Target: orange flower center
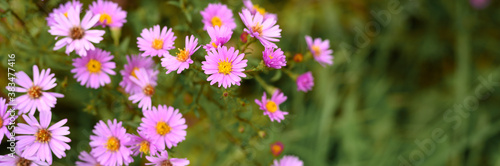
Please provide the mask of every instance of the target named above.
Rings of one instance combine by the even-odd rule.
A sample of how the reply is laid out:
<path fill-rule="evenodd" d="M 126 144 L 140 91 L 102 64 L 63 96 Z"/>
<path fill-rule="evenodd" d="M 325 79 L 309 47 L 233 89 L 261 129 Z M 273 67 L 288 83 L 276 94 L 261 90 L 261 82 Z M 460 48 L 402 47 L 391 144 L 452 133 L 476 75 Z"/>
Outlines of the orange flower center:
<path fill-rule="evenodd" d="M 155 92 L 153 87 L 151 85 L 147 85 L 143 90 L 143 93 L 148 96 L 152 96 L 154 93 Z"/>
<path fill-rule="evenodd" d="M 177 53 L 177 57 L 176 57 L 178 61 L 183 62 L 185 62 L 189 57 L 189 51 L 184 48 L 185 49 L 180 50 L 182 49 L 178 49 L 179 51 L 179 53 Z"/>
<path fill-rule="evenodd" d="M 219 27 L 223 24 L 221 20 L 218 16 L 214 16 L 213 18 L 212 16 L 211 22 L 214 27 L 217 26 Z"/>
<path fill-rule="evenodd" d="M 38 142 L 43 143 L 47 143 L 51 138 L 51 133 L 46 129 L 41 129 L 36 133 L 35 134 L 35 140 Z"/>
<path fill-rule="evenodd" d="M 112 22 L 111 16 L 110 15 L 106 13 L 102 13 L 100 16 L 99 21 L 100 22 L 104 24 L 111 24 Z"/>
<path fill-rule="evenodd" d="M 136 74 L 136 72 L 140 69 L 138 67 L 134 67 L 131 73 L 131 75 L 135 77 L 136 78 L 138 78 Z"/>
<path fill-rule="evenodd" d="M 38 99 L 42 94 L 41 87 L 37 86 L 33 86 L 29 88 L 27 94 L 28 92 L 28 96 L 32 99 Z"/>
<path fill-rule="evenodd" d="M 159 135 L 163 135 L 168 134 L 171 130 L 172 128 L 166 123 L 162 121 L 161 121 L 157 123 L 156 127 L 155 127 L 157 132 Z"/>
<path fill-rule="evenodd" d="M 256 24 L 258 25 L 252 26 L 252 31 L 255 32 L 259 33 L 259 36 L 263 35 L 262 34 L 263 29 L 262 31 L 263 26 L 258 23 Z"/>
<path fill-rule="evenodd" d="M 108 150 L 114 152 L 118 151 L 118 150 L 120 147 L 120 142 L 116 137 L 112 136 L 107 140 L 107 141 L 106 145 L 105 145 Z"/>
<path fill-rule="evenodd" d="M 319 56 L 321 52 L 320 47 L 316 45 L 314 45 L 313 44 L 312 49 L 314 56 Z"/>
<path fill-rule="evenodd" d="M 218 63 L 219 66 L 218 67 L 219 73 L 227 75 L 228 74 L 232 71 L 232 63 L 227 61 L 229 60 L 227 58 L 226 61 L 222 61 Z"/>
<path fill-rule="evenodd" d="M 152 47 L 157 50 L 159 50 L 163 48 L 163 42 L 164 44 L 163 40 L 158 39 L 154 39 L 154 41 L 152 43 Z"/>
<path fill-rule="evenodd" d="M 93 59 L 89 60 L 89 61 L 86 66 L 87 66 L 88 71 L 91 73 L 97 73 L 101 71 L 101 63 L 98 61 L 94 59 Z"/>
<path fill-rule="evenodd" d="M 275 102 L 270 100 L 266 103 L 266 104 L 265 106 L 267 110 L 268 111 L 272 113 L 275 113 L 273 112 L 277 111 L 278 108 Z"/>

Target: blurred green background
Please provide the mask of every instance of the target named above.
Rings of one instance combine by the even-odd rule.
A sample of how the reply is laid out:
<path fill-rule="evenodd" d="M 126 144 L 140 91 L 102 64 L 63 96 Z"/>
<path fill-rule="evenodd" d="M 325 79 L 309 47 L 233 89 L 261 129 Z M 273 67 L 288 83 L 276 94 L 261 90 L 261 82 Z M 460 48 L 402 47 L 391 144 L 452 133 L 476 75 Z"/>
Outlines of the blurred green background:
<path fill-rule="evenodd" d="M 500 13 L 498 1 L 493 1 L 483 9 L 473 8 L 468 0 L 366 0 L 360 1 L 338 0 L 282 0 L 260 1 L 254 0 L 253 4 L 258 4 L 270 12 L 278 14 L 278 23 L 283 31 L 281 40 L 277 45 L 286 52 L 292 72 L 299 74 L 311 70 L 315 78 L 315 86 L 310 93 L 297 92 L 295 82 L 279 70 L 272 70 L 260 74 L 268 83 L 283 90 L 288 99 L 280 108 L 290 113 L 282 123 L 270 122 L 253 100 L 261 97 L 263 89 L 251 76 L 243 81 L 241 86 L 225 90 L 209 85 L 204 74 L 194 70 L 187 70 L 180 75 L 172 74 L 166 75 L 157 58 L 155 60 L 160 71 L 157 90 L 152 105 L 166 104 L 180 109 L 187 121 L 187 139 L 169 151 L 172 157 L 189 159 L 192 165 L 270 165 L 275 158 L 271 155 L 269 145 L 279 140 L 285 145 L 282 155 L 297 155 L 307 166 L 354 165 L 500 165 L 500 95 L 500 68 L 497 64 L 500 60 Z M 111 84 L 96 90 L 83 88 L 73 77 L 71 59 L 78 57 L 74 52 L 68 57 L 63 50 L 52 51 L 55 40 L 48 32 L 45 17 L 64 0 L 1 0 L 0 5 L 0 88 L 7 85 L 7 54 L 16 54 L 15 69 L 32 75 L 32 65 L 36 64 L 43 68 L 51 68 L 56 75 L 58 86 L 53 90 L 65 95 L 52 110 L 54 122 L 67 118 L 72 142 L 66 158 L 56 160 L 53 165 L 74 165 L 80 151 L 90 151 L 89 138 L 96 121 L 116 118 L 122 121 L 130 133 L 134 133 L 140 122 L 141 111 L 127 99 L 127 95 L 119 88 L 120 74 L 113 76 Z M 177 38 L 175 45 L 179 48 L 184 47 L 184 36 L 194 34 L 204 45 L 210 39 L 202 27 L 200 11 L 213 2 L 220 2 L 232 9 L 237 26 L 229 45 L 238 46 L 243 26 L 237 13 L 244 7 L 240 0 L 219 1 L 153 0 L 141 1 L 117 0 L 127 13 L 127 20 L 118 36 L 113 37 L 107 27 L 103 41 L 95 46 L 111 52 L 117 65 L 116 71 L 122 70 L 126 55 L 139 53 L 136 43 L 142 29 L 157 25 L 173 27 Z M 323 67 L 313 60 L 297 63 L 290 60 L 294 54 L 307 52 L 304 35 L 329 39 L 335 57 L 333 66 Z M 249 69 L 260 61 L 262 46 L 254 43 L 248 52 Z M 197 67 L 204 59 L 205 51 L 201 49 L 193 55 Z M 136 157 L 133 165 L 141 165 L 147 160 Z M 2 154 L 7 153 L 5 138 L 0 147 Z M 91 0 L 83 0 L 83 9 L 87 10 Z M 3 89 L 0 95 L 6 97 L 7 91 Z"/>

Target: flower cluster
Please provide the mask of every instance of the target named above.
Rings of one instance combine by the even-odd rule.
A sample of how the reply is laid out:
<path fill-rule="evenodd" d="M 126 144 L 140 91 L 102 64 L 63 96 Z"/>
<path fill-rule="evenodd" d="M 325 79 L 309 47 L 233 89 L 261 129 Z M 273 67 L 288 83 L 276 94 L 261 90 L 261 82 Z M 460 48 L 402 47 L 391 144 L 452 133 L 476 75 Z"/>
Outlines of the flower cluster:
<path fill-rule="evenodd" d="M 156 104 L 163 101 L 153 101 L 157 93 L 159 66 L 165 69 L 167 74 L 188 75 L 201 75 L 202 82 L 212 85 L 216 83 L 218 88 L 225 90 L 244 85 L 244 79 L 256 79 L 265 91 L 260 100 L 255 98 L 255 102 L 272 123 L 284 121 L 289 112 L 285 112 L 287 96 L 278 88 L 268 84 L 259 74 L 272 70 L 288 74 L 296 83 L 297 91 L 307 92 L 312 90 L 314 83 L 313 73 L 309 71 L 299 76 L 293 73 L 293 65 L 306 59 L 302 55 L 294 57 L 294 61 L 287 63 L 289 53 L 282 50 L 279 46 L 281 31 L 276 15 L 253 3 L 249 0 L 243 0 L 244 6 L 238 14 L 244 27 L 240 27 L 240 31 L 234 31 L 237 27 L 232 11 L 226 4 L 212 3 L 199 13 L 202 17 L 203 29 L 211 40 L 197 40 L 203 35 L 193 34 L 185 35 L 184 46 L 173 52 L 177 38 L 172 25 L 145 27 L 137 38 L 135 49 L 141 53 L 134 55 L 129 55 L 121 59 L 117 52 L 99 43 L 104 40 L 105 28 L 110 28 L 113 32 L 127 23 L 127 13 L 115 2 L 103 0 L 96 0 L 89 5 L 87 10 L 83 10 L 83 4 L 76 0 L 62 4 L 51 12 L 47 18 L 48 32 L 55 37 L 54 51 L 66 47 L 65 52 L 69 57 L 73 51 L 79 56 L 72 58 L 73 67 L 70 71 L 73 75 L 74 81 L 87 88 L 96 89 L 116 89 L 121 93 L 131 109 L 136 109 L 142 117 L 138 128 L 128 131 L 123 124 L 128 124 L 116 119 L 101 120 L 94 126 L 89 144 L 92 150 L 80 152 L 76 165 L 127 165 L 133 162 L 135 156 L 144 156 L 150 162 L 145 165 L 165 165 L 184 166 L 190 163 L 188 159 L 170 158 L 168 150 L 177 146 L 186 139 L 187 122 L 180 111 L 171 106 Z M 66 151 L 71 149 L 69 136 L 70 128 L 65 126 L 67 119 L 59 120 L 51 125 L 52 117 L 51 109 L 56 107 L 58 98 L 64 98 L 63 94 L 51 91 L 67 92 L 57 86 L 55 77 L 50 68 L 40 70 L 37 65 L 32 65 L 32 78 L 22 71 L 16 73 L 15 85 L 6 87 L 23 94 L 16 98 L 12 108 L 18 110 L 25 123 L 19 123 L 15 129 L 17 144 L 16 155 L 9 158 L 1 157 L 0 164 L 15 165 L 52 165 L 54 155 L 60 159 L 66 156 Z M 322 66 L 333 65 L 332 51 L 327 40 L 305 36 L 309 55 Z M 0 143 L 4 136 L 10 139 L 12 135 L 6 127 L 8 123 L 8 102 L 0 97 Z M 274 160 L 273 166 L 302 166 L 303 162 L 294 156 L 285 156 L 280 160 Z M 117 88 L 113 87 L 118 63 L 127 59 L 120 72 L 122 78 Z M 280 156 L 285 144 L 278 142 L 270 147 L 274 157 Z M 241 43 L 235 44 L 231 39 L 233 32 L 241 32 Z M 249 46 L 255 41 L 259 41 L 258 47 L 262 47 L 263 51 L 250 51 Z M 83 19 L 80 12 L 85 12 Z M 252 56 L 256 52 L 260 56 Z M 255 59 L 261 63 L 253 63 Z M 38 110 L 38 118 L 34 117 Z"/>

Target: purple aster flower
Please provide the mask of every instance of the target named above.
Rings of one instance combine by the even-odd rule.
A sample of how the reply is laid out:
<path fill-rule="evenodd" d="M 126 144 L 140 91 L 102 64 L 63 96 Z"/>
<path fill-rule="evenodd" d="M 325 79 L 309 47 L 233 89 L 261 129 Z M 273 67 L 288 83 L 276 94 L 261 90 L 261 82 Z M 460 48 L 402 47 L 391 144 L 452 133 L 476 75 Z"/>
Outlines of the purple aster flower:
<path fill-rule="evenodd" d="M 275 48 L 269 47 L 262 52 L 263 54 L 263 60 L 266 65 L 267 66 L 271 68 L 280 69 L 284 66 L 286 66 L 286 57 L 281 49 L 279 48 L 275 50 Z"/>
<path fill-rule="evenodd" d="M 121 75 L 123 76 L 123 80 L 121 81 L 119 85 L 123 87 L 127 93 L 132 94 L 137 93 L 142 90 L 141 87 L 134 83 L 129 77 L 132 76 L 136 78 L 137 78 L 136 73 L 139 69 L 140 68 L 144 68 L 149 75 L 152 75 L 154 72 L 154 67 L 155 65 L 153 59 L 150 57 L 144 57 L 137 55 L 130 55 L 132 56 L 127 56 L 127 64 L 124 65 L 124 69 L 120 71 Z M 154 77 L 153 76 L 152 81 L 156 82 L 156 77 Z"/>
<path fill-rule="evenodd" d="M 470 4 L 476 9 L 483 9 L 487 7 L 490 3 L 490 0 L 470 0 Z"/>
<path fill-rule="evenodd" d="M 235 84 L 239 86 L 241 81 L 241 77 L 245 77 L 247 76 L 243 73 L 244 69 L 247 65 L 247 59 L 243 60 L 244 56 L 244 53 L 239 54 L 239 50 L 235 50 L 232 46 L 229 50 L 226 46 L 222 46 L 215 49 L 210 50 L 205 57 L 206 61 L 202 61 L 202 68 L 204 71 L 204 73 L 210 75 L 207 79 L 207 81 L 211 81 L 210 84 L 212 85 L 217 81 L 220 88 L 221 84 L 225 89 Z"/>
<path fill-rule="evenodd" d="M 17 104 L 15 107 L 19 110 L 19 114 L 25 113 L 29 112 L 32 116 L 37 109 L 41 112 L 46 112 L 51 110 L 51 108 L 55 107 L 57 100 L 56 98 L 61 98 L 65 96 L 59 93 L 49 92 L 45 92 L 53 88 L 58 84 L 55 83 L 56 79 L 53 73 L 50 73 L 50 68 L 46 69 L 43 69 L 40 73 L 38 68 L 35 64 L 33 67 L 33 82 L 31 79 L 25 72 L 21 71 L 16 73 L 15 83 L 22 87 L 16 87 L 15 90 L 16 92 L 27 93 L 18 97 L 15 100 Z"/>
<path fill-rule="evenodd" d="M 297 157 L 295 156 L 287 155 L 282 158 L 282 159 L 278 161 L 277 159 L 274 160 L 274 164 L 271 166 L 303 166 L 303 162 Z"/>
<path fill-rule="evenodd" d="M 126 129 L 122 126 L 122 122 L 118 122 L 115 118 L 113 121 L 109 120 L 108 119 L 107 124 L 101 120 L 94 126 L 93 133 L 90 137 L 90 146 L 92 147 L 91 154 L 97 158 L 97 161 L 103 165 L 127 165 L 132 162 L 133 162 L 133 158 L 131 157 L 132 151 L 128 148 L 126 146 L 130 140 L 130 136 L 126 133 Z"/>
<path fill-rule="evenodd" d="M 297 82 L 297 90 L 300 91 L 306 92 L 312 90 L 312 88 L 314 85 L 314 79 L 312 74 L 313 73 L 309 71 L 297 77 L 296 84 Z"/>
<path fill-rule="evenodd" d="M 107 84 L 111 82 L 109 75 L 113 75 L 117 74 L 112 70 L 116 67 L 114 62 L 112 62 L 113 57 L 109 52 L 97 48 L 97 49 L 88 51 L 87 56 L 73 59 L 73 66 L 76 67 L 70 71 L 75 74 L 74 76 L 77 80 L 82 86 L 85 85 L 88 89 L 88 87 L 96 89 Z"/>
<path fill-rule="evenodd" d="M 10 139 L 11 135 L 7 127 L 8 126 L 10 122 L 9 117 L 10 119 L 10 112 L 8 112 L 8 106 L 5 99 L 1 97 L 0 98 L 0 143 L 2 142 L 4 135 L 9 139 Z M 16 115 L 15 117 L 17 117 Z"/>
<path fill-rule="evenodd" d="M 237 27 L 234 20 L 232 11 L 225 5 L 223 4 L 218 3 L 216 4 L 208 4 L 207 8 L 200 12 L 203 18 L 202 22 L 204 23 L 204 30 L 206 30 L 210 27 L 221 26 L 226 26 L 228 29 L 233 30 Z"/>
<path fill-rule="evenodd" d="M 210 49 L 220 47 L 222 46 L 229 41 L 231 37 L 233 32 L 225 26 L 220 26 L 222 27 L 215 26 L 217 27 L 211 27 L 207 28 L 207 31 L 211 39 L 211 42 L 202 47 L 208 52 Z"/>
<path fill-rule="evenodd" d="M 265 92 L 264 93 L 262 97 L 262 100 L 255 99 L 255 101 L 260 107 L 260 109 L 264 111 L 264 115 L 268 115 L 271 120 L 272 121 L 277 120 L 275 121 L 281 122 L 281 120 L 284 120 L 284 115 L 288 115 L 288 112 L 284 112 L 280 110 L 279 105 L 283 103 L 287 98 L 281 91 L 277 90 L 275 90 L 271 98 L 272 99 L 267 99 L 267 96 Z"/>
<path fill-rule="evenodd" d="M 243 2 L 246 8 L 250 11 L 252 15 L 256 15 L 254 14 L 258 13 L 264 16 L 264 20 L 265 19 L 271 18 L 277 20 L 277 15 L 272 13 L 266 12 L 266 10 L 258 5 L 254 5 L 251 0 L 243 0 Z"/>
<path fill-rule="evenodd" d="M 82 20 L 80 20 L 80 12 L 72 8 L 67 11 L 67 17 L 61 13 L 55 15 L 55 19 L 56 23 L 50 27 L 49 33 L 55 36 L 64 37 L 55 43 L 54 50 L 58 50 L 66 45 L 66 54 L 70 54 L 74 50 L 79 56 L 86 56 L 88 50 L 94 50 L 95 48 L 92 43 L 99 43 L 103 39 L 102 37 L 106 31 L 102 30 L 90 30 L 99 20 L 100 15 L 94 15 L 90 12 L 87 12 Z"/>
<path fill-rule="evenodd" d="M 249 10 L 245 9 L 243 9 L 242 13 L 239 13 L 240 16 L 243 22 L 247 28 L 244 29 L 245 32 L 249 33 L 249 35 L 258 39 L 264 46 L 265 47 L 270 47 L 277 48 L 277 45 L 271 42 L 278 42 L 281 37 L 281 30 L 277 24 L 276 26 L 276 20 L 272 18 L 267 19 L 263 19 L 263 16 L 259 13 L 254 14 L 256 15 L 252 15 Z"/>
<path fill-rule="evenodd" d="M 136 38 L 138 39 L 137 43 L 140 51 L 144 51 L 145 52 L 141 55 L 144 56 L 158 56 L 160 57 L 164 55 L 164 54 L 168 54 L 168 50 L 175 48 L 173 45 L 176 38 L 173 33 L 171 27 L 169 30 L 165 25 L 161 31 L 159 25 L 155 25 L 153 28 L 148 29 L 146 28 L 142 30 L 141 37 Z"/>
<path fill-rule="evenodd" d="M 196 39 L 192 34 L 191 37 L 186 36 L 185 43 L 186 46 L 183 50 L 179 49 L 179 53 L 177 53 L 176 57 L 173 56 L 169 54 L 164 54 L 164 58 L 161 59 L 162 63 L 160 64 L 167 69 L 166 75 L 172 72 L 173 71 L 177 70 L 177 74 L 181 73 L 181 72 L 186 69 L 190 67 L 188 66 L 193 63 L 193 60 L 190 58 L 192 54 L 198 50 L 200 46 L 198 46 L 198 39 Z"/>
<path fill-rule="evenodd" d="M 142 118 L 142 122 L 138 128 L 139 132 L 144 132 L 146 136 L 151 138 L 156 145 L 161 149 L 165 149 L 165 145 L 169 148 L 175 147 L 181 141 L 185 140 L 187 124 L 186 126 L 185 121 L 178 109 L 174 109 L 173 107 L 164 105 L 159 105 L 157 108 L 153 106 L 152 110 L 147 110 L 143 111 L 144 117 Z"/>
<path fill-rule="evenodd" d="M 167 166 L 184 166 L 189 165 L 190 161 L 185 158 L 184 159 L 176 158 L 171 158 L 169 159 L 167 150 L 166 152 L 164 149 L 158 157 L 148 156 L 146 156 L 146 159 L 152 163 L 146 163 L 146 165 Z"/>
<path fill-rule="evenodd" d="M 313 56 L 315 60 L 323 66 L 328 65 L 333 65 L 333 59 L 334 57 L 332 56 L 333 50 L 329 49 L 329 40 L 320 41 L 322 40 L 319 38 L 314 39 L 314 42 L 310 36 L 305 36 L 306 41 L 309 49 Z"/>
<path fill-rule="evenodd" d="M 82 160 L 75 163 L 76 165 L 77 166 L 99 166 L 103 165 L 99 163 L 96 158 L 87 152 L 86 151 L 82 151 L 78 157 L 79 160 Z"/>
<path fill-rule="evenodd" d="M 23 119 L 28 123 L 26 124 L 20 122 L 14 131 L 17 134 L 21 134 L 21 136 L 16 136 L 17 142 L 17 146 L 22 152 L 21 156 L 26 157 L 35 157 L 52 165 L 52 152 L 59 159 L 66 156 L 65 151 L 70 149 L 70 145 L 66 144 L 72 140 L 65 136 L 70 134 L 69 127 L 63 125 L 67 122 L 67 118 L 62 120 L 49 127 L 51 120 L 52 112 L 40 112 L 40 124 L 37 120 L 33 115 L 23 115 Z"/>
<path fill-rule="evenodd" d="M 35 156 L 31 157 L 22 157 L 17 154 L 20 154 L 18 147 L 16 150 L 15 155 L 0 155 L 0 165 L 13 166 L 48 166 L 50 165 L 46 162 L 41 161 L 36 157 Z"/>
<path fill-rule="evenodd" d="M 55 17 L 57 15 L 62 14 L 66 16 L 67 18 L 68 14 L 68 10 L 71 8 L 73 8 L 78 11 L 81 11 L 82 5 L 82 3 L 78 1 L 72 0 L 74 1 L 69 1 L 64 4 L 61 4 L 58 8 L 54 9 L 52 13 L 51 12 L 47 18 L 46 18 L 48 26 L 52 26 L 56 24 Z"/>
<path fill-rule="evenodd" d="M 95 25 L 102 25 L 102 27 L 108 26 L 111 27 L 122 27 L 123 25 L 126 21 L 126 16 L 127 12 L 123 11 L 121 7 L 116 3 L 109 1 L 97 0 L 99 1 L 95 1 L 89 6 L 89 10 L 95 14 L 95 15 L 100 14 L 99 22 Z"/>
<path fill-rule="evenodd" d="M 133 152 L 133 155 L 136 156 L 140 153 L 141 158 L 144 153 L 147 156 L 153 156 L 158 154 L 160 149 L 162 149 L 156 144 L 155 144 L 151 138 L 146 136 L 145 133 L 146 132 L 142 132 L 138 131 L 139 136 L 138 136 L 131 134 L 130 133 L 131 140 L 128 145 Z"/>
<path fill-rule="evenodd" d="M 135 72 L 136 76 L 129 76 L 129 79 L 142 89 L 142 90 L 136 93 L 132 94 L 129 98 L 133 103 L 135 103 L 139 102 L 138 106 L 144 110 L 148 110 L 152 108 L 151 107 L 152 103 L 151 98 L 155 91 L 154 87 L 155 88 L 157 84 L 156 82 L 156 78 L 158 73 L 158 71 L 153 71 L 153 73 L 149 73 L 143 68 L 141 68 Z"/>

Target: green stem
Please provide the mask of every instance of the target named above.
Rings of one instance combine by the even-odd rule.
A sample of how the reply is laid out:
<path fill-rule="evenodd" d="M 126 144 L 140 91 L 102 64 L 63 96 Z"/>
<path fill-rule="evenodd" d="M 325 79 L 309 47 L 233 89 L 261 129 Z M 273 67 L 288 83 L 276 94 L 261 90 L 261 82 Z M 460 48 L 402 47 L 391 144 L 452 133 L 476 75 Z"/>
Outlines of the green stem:
<path fill-rule="evenodd" d="M 273 94 L 274 92 L 277 88 L 267 84 L 260 76 L 256 74 L 257 75 L 254 75 L 255 78 L 258 83 L 259 81 L 259 84 L 261 84 L 268 94 Z"/>
<path fill-rule="evenodd" d="M 241 53 L 244 53 L 246 49 L 247 49 L 249 45 L 255 41 L 256 41 L 255 38 L 250 38 L 243 46 L 242 50 L 241 48 Z"/>
<path fill-rule="evenodd" d="M 282 71 L 286 73 L 288 76 L 294 80 L 297 80 L 298 75 L 294 73 L 287 69 L 283 68 L 282 67 Z"/>

